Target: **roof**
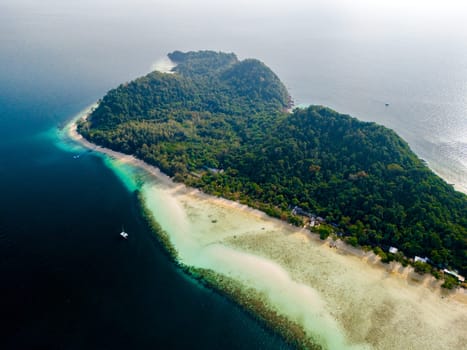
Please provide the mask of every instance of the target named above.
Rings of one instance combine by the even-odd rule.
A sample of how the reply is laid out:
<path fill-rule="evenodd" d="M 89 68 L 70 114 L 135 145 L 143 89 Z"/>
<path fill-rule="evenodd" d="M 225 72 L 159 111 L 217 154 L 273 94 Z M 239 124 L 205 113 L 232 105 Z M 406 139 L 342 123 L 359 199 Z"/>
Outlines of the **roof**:
<path fill-rule="evenodd" d="M 442 271 L 447 274 L 451 275 L 455 277 L 460 281 L 463 282 L 465 281 L 465 277 L 462 276 L 457 273 L 457 272 L 445 269 Z"/>
<path fill-rule="evenodd" d="M 416 256 L 415 255 L 414 260 L 415 262 L 419 262 L 418 261 L 422 262 L 427 263 L 427 262 L 429 259 L 427 257 L 423 258 Z"/>

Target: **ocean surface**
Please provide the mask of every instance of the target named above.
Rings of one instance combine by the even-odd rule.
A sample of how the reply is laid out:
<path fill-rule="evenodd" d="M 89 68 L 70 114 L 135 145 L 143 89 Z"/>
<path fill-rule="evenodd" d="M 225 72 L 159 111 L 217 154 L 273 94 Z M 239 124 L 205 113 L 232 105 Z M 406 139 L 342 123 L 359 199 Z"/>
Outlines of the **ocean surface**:
<path fill-rule="evenodd" d="M 237 306 L 192 281 L 175 268 L 142 222 L 134 192 L 136 173 L 129 178 L 115 172 L 105 157 L 80 149 L 60 137 L 60 130 L 74 115 L 100 98 L 111 88 L 150 71 L 154 64 L 171 51 L 208 49 L 235 52 L 241 58 L 256 57 L 268 64 L 285 83 L 297 104 L 322 104 L 364 120 L 371 120 L 392 128 L 408 141 L 413 150 L 435 171 L 460 190 L 467 191 L 467 9 L 461 1 L 381 1 L 377 6 L 361 0 L 348 5 L 342 0 L 301 2 L 293 1 L 279 6 L 268 2 L 162 1 L 115 1 L 1 0 L 0 5 L 0 306 L 1 314 L 0 349 L 40 348 L 59 349 L 187 348 L 276 349 L 288 348 L 285 343 L 265 329 Z M 123 226 L 131 235 L 128 241 L 121 240 L 118 234 Z"/>

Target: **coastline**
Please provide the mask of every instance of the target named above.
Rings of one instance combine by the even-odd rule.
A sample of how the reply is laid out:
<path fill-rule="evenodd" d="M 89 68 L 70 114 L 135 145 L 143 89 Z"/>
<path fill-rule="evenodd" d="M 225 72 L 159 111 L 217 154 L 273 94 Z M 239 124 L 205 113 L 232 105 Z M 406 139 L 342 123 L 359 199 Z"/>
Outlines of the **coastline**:
<path fill-rule="evenodd" d="M 326 348 L 356 349 L 423 348 L 451 348 L 462 342 L 462 324 L 467 321 L 466 296 L 441 291 L 438 282 L 431 277 L 419 278 L 410 269 L 395 265 L 383 265 L 373 253 L 366 253 L 339 243 L 337 249 L 329 247 L 328 241 L 320 241 L 317 235 L 272 218 L 257 210 L 228 200 L 211 196 L 174 182 L 156 168 L 134 157 L 94 145 L 77 133 L 76 118 L 68 128 L 69 137 L 85 146 L 114 158 L 120 164 L 128 164 L 145 170 L 154 179 L 144 184 L 142 190 L 145 204 L 167 235 L 178 256 L 179 262 L 198 271 L 213 271 L 204 275 L 209 284 L 217 283 L 217 287 L 225 290 L 228 285 L 220 283 L 220 275 L 238 283 L 255 298 L 292 322 L 303 327 L 303 338 L 313 337 Z M 432 334 L 441 329 L 451 334 L 449 343 L 439 343 Z M 395 343 L 388 338 L 396 332 L 408 332 L 405 343 Z M 194 223 L 204 229 L 192 232 L 189 226 Z M 413 326 L 400 315 L 412 315 Z M 157 206 L 161 198 L 165 200 L 163 209 Z M 213 229 L 218 220 L 222 227 Z M 439 313 L 444 313 L 442 320 L 437 319 Z M 234 295 L 229 295 L 234 299 L 240 299 Z M 158 220 L 157 215 L 165 217 Z M 384 325 L 384 318 L 389 318 Z"/>
<path fill-rule="evenodd" d="M 252 317 L 272 331 L 283 337 L 285 341 L 297 348 L 321 350 L 321 346 L 312 342 L 310 336 L 306 334 L 302 326 L 277 313 L 278 312 L 260 300 L 259 294 L 250 289 L 249 293 L 244 291 L 247 287 L 240 282 L 209 269 L 198 268 L 188 265 L 181 261 L 179 255 L 168 234 L 161 227 L 155 219 L 140 192 L 139 196 L 142 213 L 147 224 L 164 247 L 169 259 L 185 273 L 189 275 L 199 283 L 208 288 L 231 300 L 242 307 Z M 145 171 L 163 185 L 174 190 L 185 189 L 196 195 L 200 199 L 214 201 L 217 205 L 232 206 L 245 211 L 256 217 L 267 218 L 266 214 L 258 210 L 222 198 L 210 196 L 196 189 L 191 189 L 182 184 L 174 183 L 170 177 L 163 173 L 159 169 L 131 156 L 96 145 L 90 142 L 77 132 L 77 121 L 87 117 L 96 104 L 88 108 L 75 118 L 64 128 L 68 137 L 86 148 L 99 152 L 113 159 L 117 160 L 122 164 L 130 164 Z"/>

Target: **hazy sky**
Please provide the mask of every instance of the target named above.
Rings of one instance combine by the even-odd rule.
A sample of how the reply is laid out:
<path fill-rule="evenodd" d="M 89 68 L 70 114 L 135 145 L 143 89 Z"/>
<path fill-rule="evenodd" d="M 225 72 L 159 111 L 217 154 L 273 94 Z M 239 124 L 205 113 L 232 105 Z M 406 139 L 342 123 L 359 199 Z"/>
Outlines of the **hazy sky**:
<path fill-rule="evenodd" d="M 365 120 L 375 120 L 398 131 L 421 153 L 429 148 L 419 134 L 425 134 L 428 143 L 435 136 L 447 142 L 462 142 L 454 151 L 464 154 L 467 130 L 467 0 L 461 0 L 240 0 L 234 1 L 204 0 L 0 0 L 0 104 L 18 104 L 26 96 L 39 107 L 44 100 L 55 101 L 58 110 L 66 100 L 83 105 L 93 102 L 112 87 L 148 72 L 155 61 L 175 50 L 218 50 L 236 53 L 240 58 L 253 57 L 264 61 L 284 82 L 297 103 L 323 104 Z M 384 108 L 384 101 L 391 101 L 391 109 Z M 431 154 L 422 154 L 427 160 Z"/>
<path fill-rule="evenodd" d="M 153 62 L 170 51 L 208 49 L 236 52 L 241 57 L 258 57 L 283 74 L 284 62 L 290 61 L 297 47 L 313 46 L 314 51 L 324 56 L 322 64 L 330 61 L 325 52 L 330 50 L 339 55 L 355 47 L 383 42 L 389 49 L 380 54 L 389 55 L 396 62 L 419 57 L 405 58 L 402 52 L 416 43 L 423 46 L 419 49 L 421 56 L 443 61 L 443 55 L 458 55 L 457 46 L 467 42 L 467 1 L 459 0 L 292 0 L 285 1 L 251 0 L 225 1 L 213 0 L 48 0 L 0 0 L 0 45 L 2 49 L 1 64 L 10 68 L 0 73 L 0 80 L 12 74 L 14 80 L 24 76 L 24 70 L 33 69 L 30 74 L 38 74 L 38 70 L 47 70 L 48 60 L 53 61 L 55 71 L 69 70 L 74 66 L 81 70 L 76 79 L 101 79 L 100 74 L 114 79 L 112 83 L 141 74 L 149 70 Z M 438 46 L 432 48 L 430 43 L 435 38 Z M 35 57 L 35 68 L 31 68 L 31 57 Z M 367 54 L 363 59 L 375 60 Z M 114 74 L 121 69 L 122 77 Z M 441 48 L 444 54 L 436 54 Z"/>

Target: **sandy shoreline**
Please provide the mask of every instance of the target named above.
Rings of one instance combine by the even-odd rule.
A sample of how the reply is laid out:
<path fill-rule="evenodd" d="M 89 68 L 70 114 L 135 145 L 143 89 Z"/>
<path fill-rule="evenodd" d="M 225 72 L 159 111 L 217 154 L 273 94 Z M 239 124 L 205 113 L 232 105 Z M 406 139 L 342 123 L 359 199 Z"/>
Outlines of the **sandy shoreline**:
<path fill-rule="evenodd" d="M 282 221 L 268 217 L 264 213 L 232 201 L 207 195 L 199 191 L 174 182 L 156 168 L 130 156 L 94 145 L 78 134 L 75 119 L 67 129 L 69 137 L 86 147 L 108 155 L 120 164 L 128 164 L 145 170 L 155 180 L 144 184 L 142 190 L 147 206 L 154 214 L 155 219 L 168 234 L 183 263 L 196 268 L 208 269 L 237 281 L 262 297 L 262 301 L 301 327 L 321 344 L 330 349 L 443 349 L 462 348 L 466 343 L 465 325 L 467 321 L 466 291 L 447 293 L 438 288 L 440 283 L 431 277 L 420 277 L 409 268 L 403 268 L 398 265 L 383 265 L 373 253 L 366 253 L 339 242 L 336 250 L 307 230 L 294 227 Z"/>

